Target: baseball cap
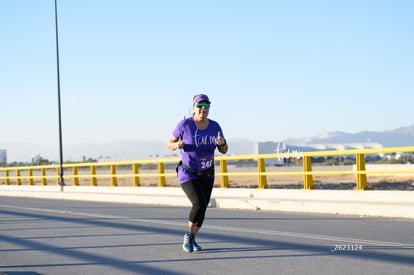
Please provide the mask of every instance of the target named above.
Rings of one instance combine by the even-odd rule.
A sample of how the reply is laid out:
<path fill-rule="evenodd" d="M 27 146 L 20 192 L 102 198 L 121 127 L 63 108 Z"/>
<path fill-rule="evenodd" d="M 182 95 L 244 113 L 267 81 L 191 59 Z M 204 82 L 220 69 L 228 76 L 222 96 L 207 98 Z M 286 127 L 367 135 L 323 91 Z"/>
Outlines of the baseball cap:
<path fill-rule="evenodd" d="M 198 103 L 204 101 L 210 104 L 211 103 L 207 95 L 203 94 L 199 94 L 201 95 L 197 95 L 193 100 L 193 105 Z"/>

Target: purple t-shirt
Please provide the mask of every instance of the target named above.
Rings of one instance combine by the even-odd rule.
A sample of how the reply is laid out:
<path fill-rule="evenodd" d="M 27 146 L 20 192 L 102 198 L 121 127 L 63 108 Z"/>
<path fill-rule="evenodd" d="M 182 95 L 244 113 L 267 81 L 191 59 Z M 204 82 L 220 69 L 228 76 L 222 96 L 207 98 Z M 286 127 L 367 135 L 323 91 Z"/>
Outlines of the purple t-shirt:
<path fill-rule="evenodd" d="M 205 170 L 214 166 L 214 154 L 216 147 L 216 140 L 219 131 L 223 139 L 225 137 L 219 124 L 215 121 L 208 119 L 209 123 L 206 129 L 202 130 L 198 129 L 192 116 L 179 122 L 173 131 L 172 135 L 178 139 L 180 136 L 184 144 L 181 158 L 184 165 L 194 170 L 199 171 Z M 181 183 L 198 178 L 197 176 L 185 170 L 181 167 L 178 168 L 178 181 Z"/>

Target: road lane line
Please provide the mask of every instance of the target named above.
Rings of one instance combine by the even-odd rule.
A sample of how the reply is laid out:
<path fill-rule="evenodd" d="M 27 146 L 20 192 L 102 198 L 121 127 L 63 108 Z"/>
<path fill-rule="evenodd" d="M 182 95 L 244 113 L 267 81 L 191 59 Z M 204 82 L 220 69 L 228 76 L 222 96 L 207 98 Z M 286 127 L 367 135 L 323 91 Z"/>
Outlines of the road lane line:
<path fill-rule="evenodd" d="M 310 234 L 289 232 L 271 230 L 255 229 L 223 226 L 207 225 L 203 225 L 203 228 L 207 228 L 215 230 L 228 231 L 233 232 L 250 233 L 268 235 L 284 236 L 308 239 L 332 241 L 343 243 L 349 243 L 369 245 L 373 245 L 402 248 L 407 249 L 414 249 L 414 244 L 391 242 L 378 241 L 372 240 L 349 238 L 345 238 L 321 235 L 314 235 Z M 92 213 L 50 209 L 44 208 L 23 207 L 8 205 L 0 205 L 3 208 L 11 208 L 21 210 L 36 211 L 49 213 L 70 215 L 104 219 L 118 219 L 154 224 L 182 227 L 184 223 L 170 221 L 151 219 L 140 219 L 126 216 L 108 215 Z"/>

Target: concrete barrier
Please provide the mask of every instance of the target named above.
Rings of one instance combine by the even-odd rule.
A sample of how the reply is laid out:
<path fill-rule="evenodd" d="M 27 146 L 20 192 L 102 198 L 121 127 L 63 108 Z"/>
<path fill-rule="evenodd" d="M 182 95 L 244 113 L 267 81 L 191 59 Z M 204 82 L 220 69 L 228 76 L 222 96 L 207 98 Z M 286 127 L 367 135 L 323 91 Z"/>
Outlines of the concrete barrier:
<path fill-rule="evenodd" d="M 386 217 L 414 218 L 414 191 L 391 191 L 373 190 L 365 191 L 343 190 L 312 190 L 280 189 L 254 189 L 232 188 L 226 189 L 214 188 L 209 207 L 236 209 L 314 213 Z M 111 187 L 65 186 L 62 192 L 59 186 L 23 186 L 1 185 L 0 190 L 0 196 L 38 198 L 109 202 L 182 206 L 191 206 L 182 190 L 178 187 Z"/>

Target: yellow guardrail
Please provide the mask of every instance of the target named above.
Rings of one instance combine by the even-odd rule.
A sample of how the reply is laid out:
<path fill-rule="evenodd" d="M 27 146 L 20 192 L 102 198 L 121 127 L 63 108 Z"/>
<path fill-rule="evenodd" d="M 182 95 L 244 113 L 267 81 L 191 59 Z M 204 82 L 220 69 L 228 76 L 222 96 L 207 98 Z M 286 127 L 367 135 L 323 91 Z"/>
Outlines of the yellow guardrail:
<path fill-rule="evenodd" d="M 291 152 L 272 154 L 261 154 L 226 156 L 217 156 L 216 159 L 220 170 L 215 174 L 220 177 L 220 184 L 222 188 L 226 188 L 230 187 L 229 180 L 229 176 L 257 176 L 258 188 L 268 188 L 267 180 L 267 176 L 285 176 L 290 175 L 303 176 L 303 189 L 314 189 L 313 176 L 318 175 L 342 175 L 351 174 L 356 176 L 356 190 L 368 190 L 367 174 L 414 174 L 414 170 L 373 170 L 367 171 L 365 168 L 365 155 L 385 153 L 414 153 L 414 146 L 400 147 L 371 149 L 351 150 L 339 150 L 307 152 Z M 128 177 L 132 179 L 132 186 L 141 186 L 140 179 L 146 177 L 158 178 L 157 186 L 162 187 L 166 186 L 166 177 L 176 177 L 176 173 L 165 173 L 165 164 L 173 166 L 180 160 L 177 158 L 169 158 L 167 159 L 137 160 L 133 161 L 101 162 L 86 163 L 64 164 L 62 166 L 64 170 L 70 170 L 71 174 L 65 173 L 64 179 L 71 179 L 74 186 L 79 185 L 79 179 L 89 178 L 92 186 L 98 186 L 98 178 L 109 178 L 111 186 L 118 186 L 118 178 Z M 59 171 L 60 169 L 59 165 L 43 165 L 41 166 L 9 167 L 0 168 L 0 183 L 10 185 L 13 181 L 17 185 L 21 185 L 23 180 L 27 181 L 29 185 L 34 185 L 36 180 L 40 180 L 41 185 L 48 185 L 48 179 L 54 179 L 57 185 L 60 179 Z M 312 157 L 344 156 L 345 155 L 355 155 L 356 163 L 356 171 L 312 171 Z M 303 167 L 302 171 L 288 171 L 266 172 L 265 159 L 273 159 L 297 158 L 302 159 Z M 257 171 L 253 172 L 229 172 L 227 166 L 227 161 L 241 161 L 244 160 L 257 160 Z M 157 173 L 140 173 L 139 169 L 140 165 L 147 165 L 157 166 Z M 117 167 L 129 167 L 131 172 L 124 174 L 117 174 Z M 102 168 L 109 168 L 109 174 L 101 174 L 97 173 L 97 167 Z M 90 171 L 85 174 L 80 174 L 78 170 L 84 168 Z M 55 172 L 50 176 L 50 170 Z M 21 175 L 23 171 L 27 175 Z"/>

